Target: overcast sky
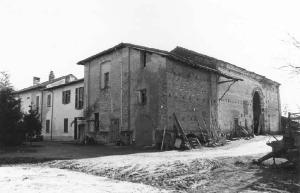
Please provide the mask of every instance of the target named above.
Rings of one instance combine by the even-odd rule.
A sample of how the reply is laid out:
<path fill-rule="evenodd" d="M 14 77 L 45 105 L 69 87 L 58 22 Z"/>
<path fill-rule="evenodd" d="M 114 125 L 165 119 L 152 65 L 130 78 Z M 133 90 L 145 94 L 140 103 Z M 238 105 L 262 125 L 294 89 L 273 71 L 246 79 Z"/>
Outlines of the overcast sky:
<path fill-rule="evenodd" d="M 300 3 L 296 1 L 229 0 L 179 0 L 96 0 L 0 0 L 0 71 L 7 71 L 11 76 L 11 81 L 17 90 L 32 85 L 32 76 L 41 77 L 42 81 L 46 81 L 50 70 L 54 71 L 56 77 L 71 73 L 79 78 L 83 77 L 83 67 L 75 64 L 80 60 L 122 42 L 132 43 L 166 50 L 170 50 L 179 45 L 216 58 L 221 59 L 265 76 L 281 83 L 281 95 L 283 110 L 286 105 L 292 110 L 300 109 L 300 79 L 279 68 L 281 66 L 292 64 L 300 66 L 300 50 L 294 47 L 289 34 L 300 40 Z"/>

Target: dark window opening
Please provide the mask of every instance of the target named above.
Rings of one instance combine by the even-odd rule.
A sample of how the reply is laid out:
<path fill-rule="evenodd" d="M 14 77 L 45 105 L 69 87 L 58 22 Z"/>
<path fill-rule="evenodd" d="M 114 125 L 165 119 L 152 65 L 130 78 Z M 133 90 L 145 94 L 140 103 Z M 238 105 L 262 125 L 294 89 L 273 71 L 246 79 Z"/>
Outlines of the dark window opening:
<path fill-rule="evenodd" d="M 82 87 L 78 87 L 80 88 L 76 88 L 75 95 L 75 108 L 77 109 L 81 109 L 83 108 L 84 100 L 84 88 Z"/>
<path fill-rule="evenodd" d="M 146 64 L 147 60 L 146 62 L 147 53 L 145 51 L 141 51 L 140 55 L 141 59 L 141 66 L 142 68 L 146 67 Z"/>
<path fill-rule="evenodd" d="M 50 129 L 50 120 L 46 120 L 46 133 L 49 133 Z"/>
<path fill-rule="evenodd" d="M 147 90 L 145 89 L 143 89 L 139 91 L 138 102 L 140 105 L 146 105 L 147 103 Z"/>
<path fill-rule="evenodd" d="M 99 113 L 94 113 L 95 129 L 95 131 L 99 131 Z"/>
<path fill-rule="evenodd" d="M 36 96 L 36 109 L 38 112 L 39 108 L 39 96 Z"/>
<path fill-rule="evenodd" d="M 234 118 L 234 126 L 236 132 L 239 128 L 239 119 L 238 118 Z"/>
<path fill-rule="evenodd" d="M 107 73 L 104 73 L 104 88 L 108 88 L 109 86 L 109 72 L 105 72 Z"/>
<path fill-rule="evenodd" d="M 258 92 L 255 92 L 253 96 L 253 126 L 254 134 L 259 135 L 261 134 L 263 125 L 262 112 L 260 100 L 260 96 Z"/>
<path fill-rule="evenodd" d="M 64 121 L 64 133 L 68 133 L 68 118 L 65 118 Z"/>
<path fill-rule="evenodd" d="M 50 107 L 51 105 L 51 95 L 49 93 L 47 96 L 47 107 Z"/>
<path fill-rule="evenodd" d="M 65 104 L 69 104 L 70 103 L 70 99 L 71 91 L 69 90 L 65 91 L 63 91 L 62 94 L 62 103 Z"/>

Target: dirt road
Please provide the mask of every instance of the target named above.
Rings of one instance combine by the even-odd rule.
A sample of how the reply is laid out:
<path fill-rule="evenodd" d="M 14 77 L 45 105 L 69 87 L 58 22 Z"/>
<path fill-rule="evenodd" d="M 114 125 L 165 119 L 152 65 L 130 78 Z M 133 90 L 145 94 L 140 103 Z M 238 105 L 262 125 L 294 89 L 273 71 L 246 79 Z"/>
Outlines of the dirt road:
<path fill-rule="evenodd" d="M 139 193 L 141 192 L 146 193 L 167 192 L 147 185 L 114 180 L 103 177 L 94 176 L 77 172 L 59 169 L 43 167 L 26 167 L 0 167 L 0 193 L 34 193 L 38 192 L 45 193 L 69 193 L 67 192 L 76 193 L 88 192 L 97 193 L 114 193 L 118 192 L 123 193 Z"/>
<path fill-rule="evenodd" d="M 267 162 L 262 166 L 256 166 L 251 163 L 252 159 L 257 158 L 271 151 L 270 147 L 266 145 L 267 141 L 272 139 L 265 136 L 258 136 L 251 140 L 240 140 L 231 142 L 225 146 L 214 148 L 205 148 L 185 152 L 175 151 L 138 153 L 123 154 L 120 152 L 116 155 L 112 155 L 92 156 L 88 157 L 65 160 L 58 160 L 37 164 L 26 165 L 22 167 L 32 168 L 37 167 L 50 170 L 48 167 L 55 169 L 54 174 L 60 171 L 67 171 L 65 170 L 56 170 L 56 168 L 72 170 L 87 174 L 89 178 L 108 177 L 109 179 L 120 180 L 127 183 L 132 182 L 139 185 L 149 185 L 144 187 L 145 191 L 161 191 L 165 190 L 169 192 L 300 192 L 300 177 L 299 172 L 293 169 L 271 167 L 272 161 Z M 74 182 L 70 180 L 70 184 L 76 184 L 76 177 Z M 4 181 L 3 177 L 0 177 L 0 181 Z M 90 186 L 94 180 L 90 180 L 91 184 L 85 186 Z M 115 186 L 112 181 L 111 188 Z M 22 183 L 20 183 L 18 187 L 22 187 Z M 65 154 L 71 155 L 70 151 Z M 67 146 L 63 151 L 67 151 Z M 96 155 L 100 155 L 99 150 Z M 0 193 L 1 189 L 4 186 L 0 186 Z M 132 192 L 136 191 L 132 188 Z M 80 155 L 80 152 L 75 153 Z M 278 162 L 283 160 L 276 160 Z M 154 189 L 147 189 L 150 187 Z"/>

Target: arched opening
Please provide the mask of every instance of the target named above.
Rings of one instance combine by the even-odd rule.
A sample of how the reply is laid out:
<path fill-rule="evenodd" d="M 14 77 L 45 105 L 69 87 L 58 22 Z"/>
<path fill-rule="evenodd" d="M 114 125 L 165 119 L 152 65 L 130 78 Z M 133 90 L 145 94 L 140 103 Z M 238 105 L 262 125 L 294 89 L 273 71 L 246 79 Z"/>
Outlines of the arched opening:
<path fill-rule="evenodd" d="M 260 128 L 259 128 L 261 123 L 260 122 L 261 109 L 261 105 L 260 96 L 258 91 L 255 91 L 255 92 L 253 96 L 253 124 L 254 134 L 257 135 L 261 134 L 261 132 L 262 132 Z"/>

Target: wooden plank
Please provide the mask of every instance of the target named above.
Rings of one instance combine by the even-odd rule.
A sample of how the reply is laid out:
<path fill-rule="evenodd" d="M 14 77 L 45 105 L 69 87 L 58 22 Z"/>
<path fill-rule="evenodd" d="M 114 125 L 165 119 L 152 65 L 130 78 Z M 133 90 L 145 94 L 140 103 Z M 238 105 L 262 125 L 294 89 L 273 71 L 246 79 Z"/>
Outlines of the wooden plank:
<path fill-rule="evenodd" d="M 163 149 L 164 141 L 166 129 L 166 127 L 164 127 L 163 135 L 161 147 L 161 152 Z"/>
<path fill-rule="evenodd" d="M 174 118 L 177 125 L 182 133 L 184 140 L 187 144 L 188 148 L 191 149 L 191 144 L 189 142 L 188 138 L 186 136 L 182 126 L 181 125 L 178 119 L 177 118 L 176 114 L 174 112 L 173 114 Z"/>

